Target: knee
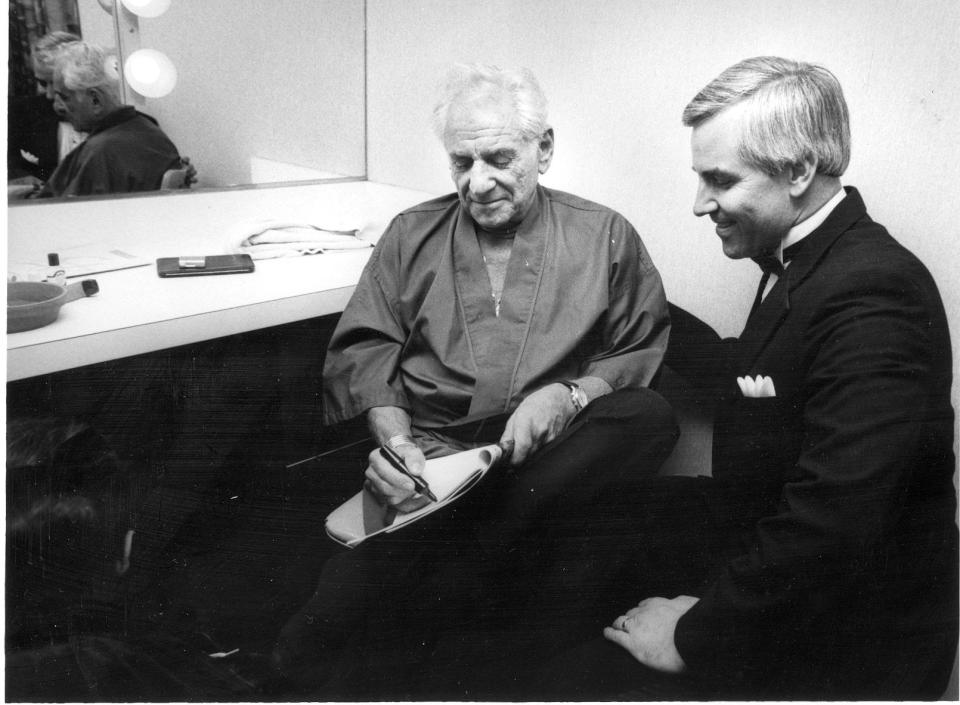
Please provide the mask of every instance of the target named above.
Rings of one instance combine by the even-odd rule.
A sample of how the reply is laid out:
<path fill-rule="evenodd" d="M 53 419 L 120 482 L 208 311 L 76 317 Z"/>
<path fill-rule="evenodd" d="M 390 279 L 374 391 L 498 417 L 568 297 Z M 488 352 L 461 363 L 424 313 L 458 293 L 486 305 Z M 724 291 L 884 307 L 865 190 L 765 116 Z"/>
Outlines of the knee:
<path fill-rule="evenodd" d="M 634 432 L 639 431 L 651 435 L 660 435 L 675 438 L 679 436 L 679 429 L 673 408 L 660 394 L 648 388 L 617 390 L 595 400 L 587 406 L 584 412 L 590 421 L 620 424 Z"/>

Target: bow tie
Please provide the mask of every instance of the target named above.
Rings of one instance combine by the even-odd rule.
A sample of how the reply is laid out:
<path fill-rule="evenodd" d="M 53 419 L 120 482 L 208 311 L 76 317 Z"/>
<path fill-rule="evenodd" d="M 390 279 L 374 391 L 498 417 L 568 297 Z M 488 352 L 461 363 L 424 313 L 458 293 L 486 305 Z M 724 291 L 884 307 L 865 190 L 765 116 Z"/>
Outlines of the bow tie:
<path fill-rule="evenodd" d="M 774 254 L 768 254 L 751 258 L 760 267 L 766 277 L 773 274 L 780 276 L 784 273 L 784 265 Z"/>
<path fill-rule="evenodd" d="M 783 263 L 772 253 L 751 258 L 762 268 L 763 274 L 748 319 L 752 318 L 762 302 L 766 287 L 771 275 L 776 275 L 778 279 L 783 277 L 785 270 L 785 265 L 796 255 L 803 241 L 801 241 L 783 249 Z M 789 298 L 786 305 L 789 309 Z"/>
<path fill-rule="evenodd" d="M 802 244 L 802 240 L 788 247 L 783 249 L 783 264 L 773 253 L 758 256 L 751 259 L 759 266 L 765 275 L 775 274 L 779 277 L 782 276 L 786 265 L 795 257 Z"/>

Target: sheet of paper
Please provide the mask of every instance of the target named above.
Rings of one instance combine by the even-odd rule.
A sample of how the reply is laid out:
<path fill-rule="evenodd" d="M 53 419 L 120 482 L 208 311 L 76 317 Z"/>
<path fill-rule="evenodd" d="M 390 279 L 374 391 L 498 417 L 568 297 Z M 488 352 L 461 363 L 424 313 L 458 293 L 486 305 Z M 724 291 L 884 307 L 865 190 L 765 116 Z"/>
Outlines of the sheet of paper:
<path fill-rule="evenodd" d="M 60 265 L 66 272 L 67 278 L 75 278 L 124 269 L 152 265 L 154 260 L 136 255 L 124 247 L 108 245 L 88 245 L 62 249 L 58 253 L 60 260 Z"/>
<path fill-rule="evenodd" d="M 152 265 L 154 260 L 136 255 L 122 246 L 92 244 L 60 249 L 57 253 L 60 265 L 52 266 L 43 261 L 32 262 L 8 261 L 8 281 L 40 281 L 53 277 L 56 271 L 63 270 L 68 279 L 80 278 L 102 273 L 124 269 Z"/>

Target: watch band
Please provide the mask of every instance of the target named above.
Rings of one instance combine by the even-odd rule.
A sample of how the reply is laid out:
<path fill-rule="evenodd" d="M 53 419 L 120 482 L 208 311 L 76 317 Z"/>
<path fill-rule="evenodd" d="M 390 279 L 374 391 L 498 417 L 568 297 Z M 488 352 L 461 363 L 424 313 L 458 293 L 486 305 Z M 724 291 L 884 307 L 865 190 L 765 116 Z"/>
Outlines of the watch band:
<path fill-rule="evenodd" d="M 392 450 L 395 450 L 399 447 L 405 445 L 412 445 L 416 447 L 416 443 L 412 437 L 408 434 L 398 434 L 389 438 L 384 445 Z"/>
<path fill-rule="evenodd" d="M 574 382 L 567 380 L 559 380 L 558 382 L 569 389 L 571 400 L 577 412 L 580 412 L 588 404 L 588 399 L 586 394 L 582 387 Z"/>

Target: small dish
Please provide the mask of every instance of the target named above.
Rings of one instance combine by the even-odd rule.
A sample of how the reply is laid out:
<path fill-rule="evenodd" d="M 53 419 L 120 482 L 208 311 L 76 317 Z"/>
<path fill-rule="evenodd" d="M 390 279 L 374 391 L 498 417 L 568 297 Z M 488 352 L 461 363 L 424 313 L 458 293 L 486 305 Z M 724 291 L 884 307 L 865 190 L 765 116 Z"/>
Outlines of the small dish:
<path fill-rule="evenodd" d="M 95 280 L 85 280 L 71 284 L 66 287 L 48 282 L 8 282 L 7 291 L 7 332 L 12 333 L 30 330 L 47 325 L 56 320 L 63 305 L 73 300 L 98 293 L 99 289 Z"/>

